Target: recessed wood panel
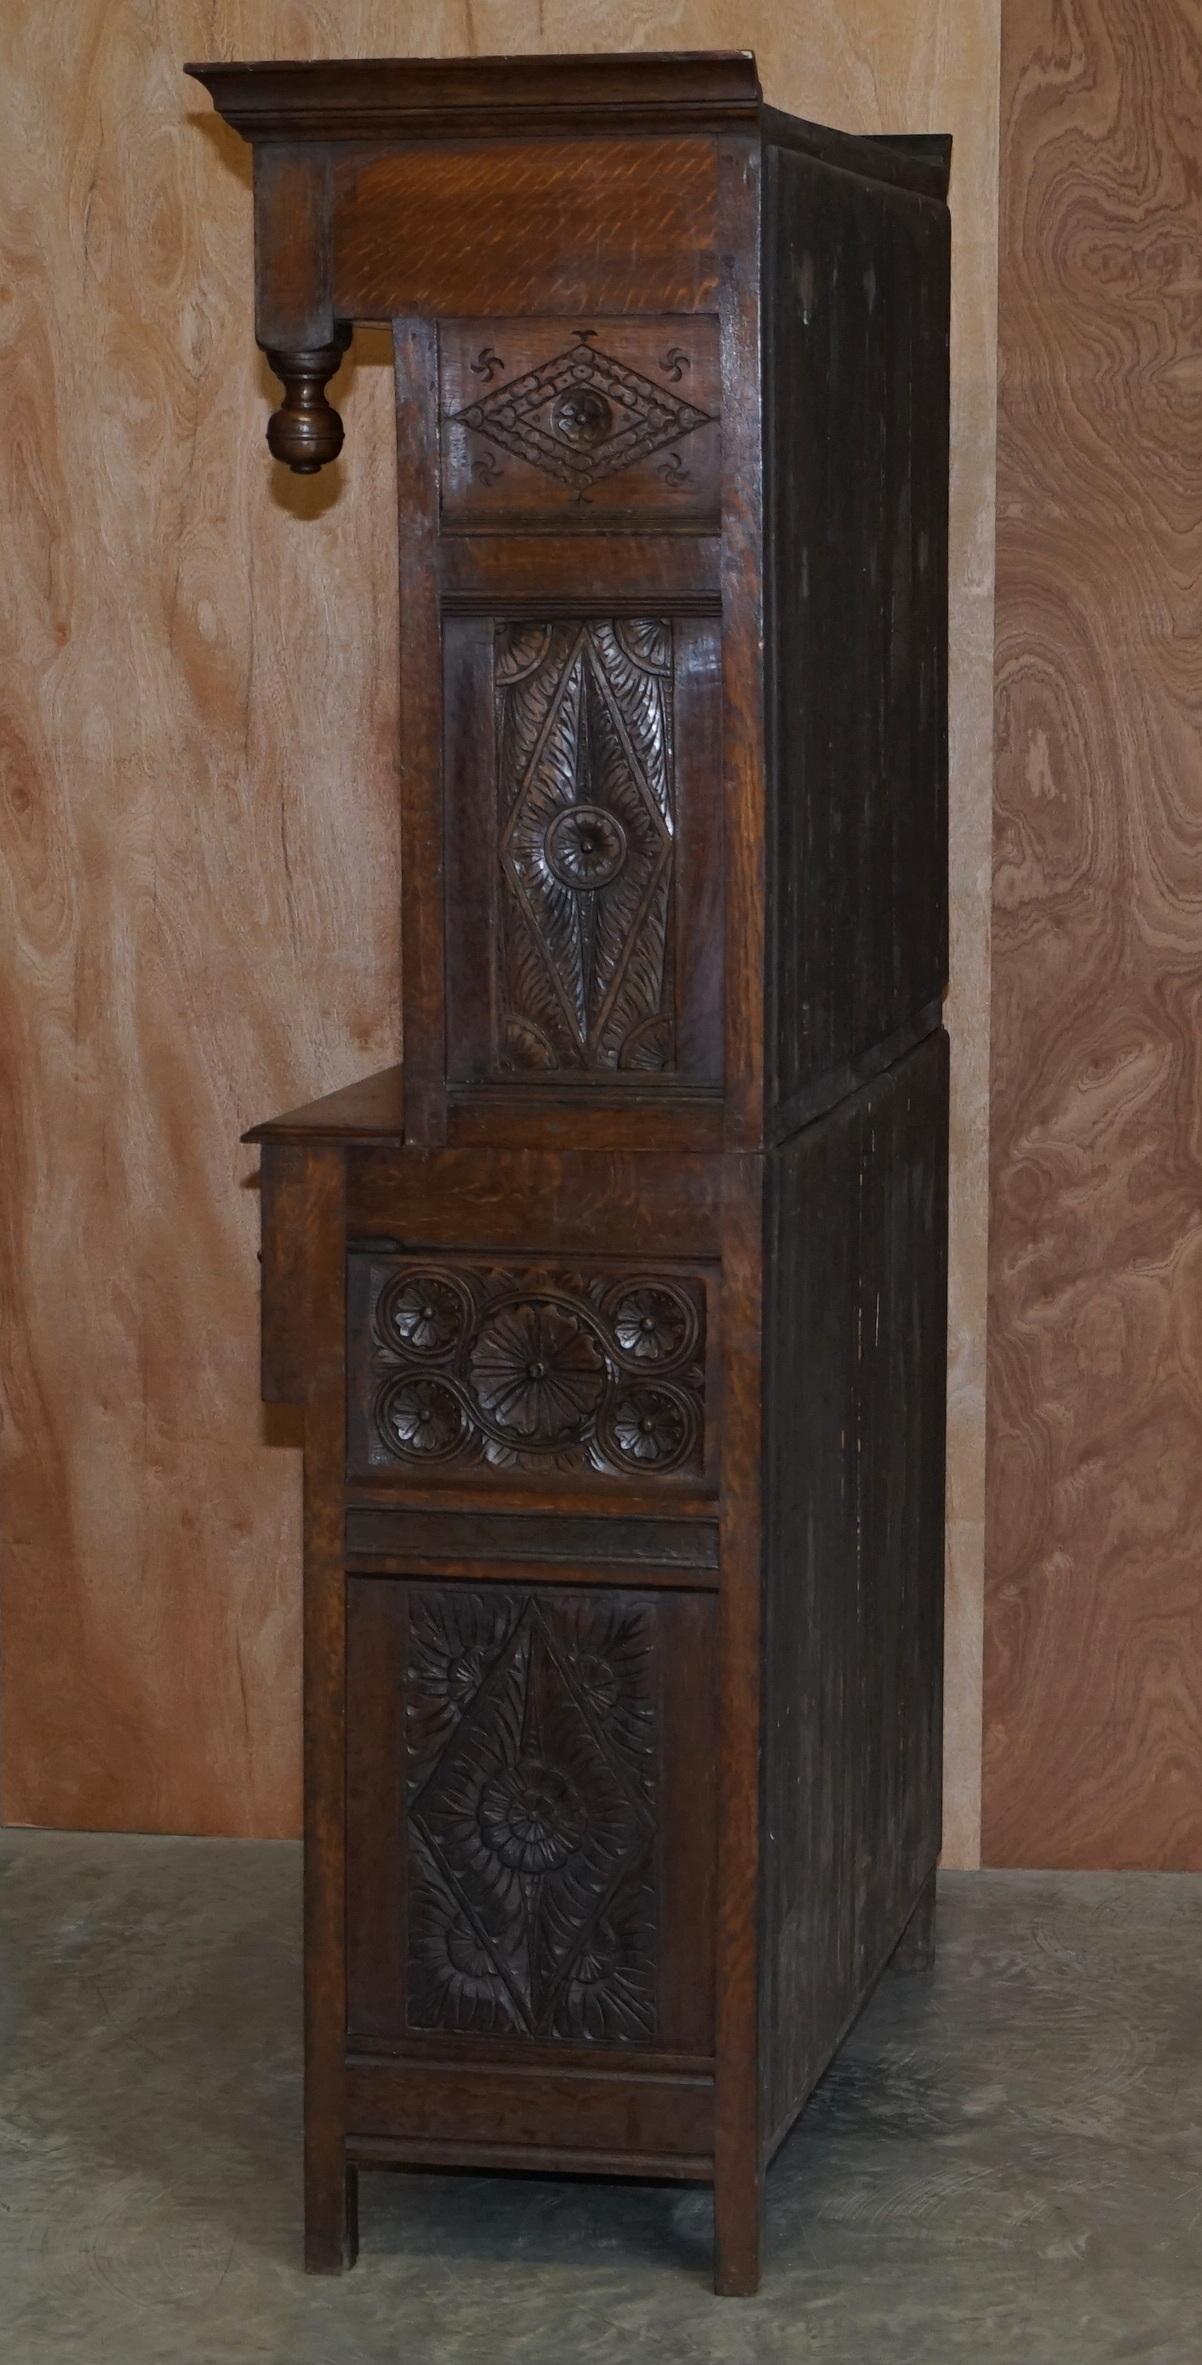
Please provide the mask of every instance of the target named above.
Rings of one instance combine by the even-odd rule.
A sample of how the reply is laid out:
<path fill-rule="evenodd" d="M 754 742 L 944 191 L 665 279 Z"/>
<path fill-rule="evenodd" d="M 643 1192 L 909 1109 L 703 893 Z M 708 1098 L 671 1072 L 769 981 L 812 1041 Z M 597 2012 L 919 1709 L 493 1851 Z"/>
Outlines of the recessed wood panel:
<path fill-rule="evenodd" d="M 1197 283 L 1202 26 L 1191 0 L 1013 0 L 1004 12 L 992 1184 L 984 1854 L 988 1863 L 1069 1866 L 1202 1866 L 1202 1629 L 1197 1566 L 1202 1517 L 1202 1321 L 1198 1114 L 1202 1085 L 1202 801 L 1197 579 L 1202 498 Z"/>
<path fill-rule="evenodd" d="M 601 2068 L 620 2054 L 705 2054 L 712 2050 L 713 1758 L 696 1759 L 687 1737 L 713 1713 L 715 1601 L 702 1593 L 424 1583 L 356 1576 L 349 1580 L 348 1760 L 351 1801 L 348 1924 L 351 2041 L 391 2040 L 428 2059 L 433 2040 L 454 2038 L 460 2064 L 477 2043 L 531 2065 L 583 2047 Z"/>
<path fill-rule="evenodd" d="M 534 615 L 516 621 L 448 616 L 444 621 L 447 809 L 445 827 L 448 1073 L 455 1083 L 564 1090 L 564 1085 L 647 1091 L 657 1100 L 677 1087 L 719 1083 L 722 1063 L 722 784 L 718 756 L 721 708 L 721 640 L 716 620 L 651 615 L 540 620 Z"/>

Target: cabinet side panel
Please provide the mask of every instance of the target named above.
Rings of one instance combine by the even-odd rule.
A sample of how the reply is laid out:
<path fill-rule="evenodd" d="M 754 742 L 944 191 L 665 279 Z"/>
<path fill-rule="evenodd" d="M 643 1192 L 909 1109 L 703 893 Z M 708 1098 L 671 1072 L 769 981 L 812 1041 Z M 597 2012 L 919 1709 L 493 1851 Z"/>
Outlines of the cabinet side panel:
<path fill-rule="evenodd" d="M 945 206 L 771 149 L 766 258 L 769 325 L 765 366 L 769 565 L 770 937 L 773 990 L 769 1058 L 777 1107 L 902 1033 L 941 996 L 946 970 L 948 216 Z"/>
<path fill-rule="evenodd" d="M 767 1221 L 768 1305 L 766 1462 L 764 1820 L 773 1841 L 766 1860 L 761 1991 L 763 2122 L 767 2142 L 785 2131 L 891 1950 L 938 1852 L 946 1299 L 946 1038 L 939 1033 L 771 1156 Z"/>

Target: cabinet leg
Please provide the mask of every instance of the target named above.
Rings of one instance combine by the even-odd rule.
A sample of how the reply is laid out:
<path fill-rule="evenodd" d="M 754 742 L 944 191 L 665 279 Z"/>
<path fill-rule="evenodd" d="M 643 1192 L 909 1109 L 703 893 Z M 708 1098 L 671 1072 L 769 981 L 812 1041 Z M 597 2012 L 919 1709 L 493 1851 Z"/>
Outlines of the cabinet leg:
<path fill-rule="evenodd" d="M 310 2160 L 307 2164 L 305 2206 L 305 2270 L 310 2274 L 339 2274 L 354 2266 L 358 2249 L 358 2170 L 344 2165 L 340 2155 L 328 2169 Z"/>
<path fill-rule="evenodd" d="M 717 2296 L 752 2297 L 758 2292 L 760 2281 L 761 2213 L 762 2187 L 758 2181 L 731 2180 L 718 2176 L 714 2188 L 715 2230 L 714 2287 Z"/>
<path fill-rule="evenodd" d="M 936 1877 L 933 1869 L 924 1886 L 915 1909 L 904 1931 L 893 1956 L 893 1967 L 903 1971 L 927 1972 L 933 1967 L 935 1955 Z"/>

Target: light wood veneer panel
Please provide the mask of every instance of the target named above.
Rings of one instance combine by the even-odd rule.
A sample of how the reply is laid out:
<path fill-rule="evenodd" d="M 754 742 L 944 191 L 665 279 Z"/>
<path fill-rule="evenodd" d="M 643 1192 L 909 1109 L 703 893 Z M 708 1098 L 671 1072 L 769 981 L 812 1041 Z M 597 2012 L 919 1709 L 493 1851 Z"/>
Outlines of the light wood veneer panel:
<path fill-rule="evenodd" d="M 1199 1106 L 1202 1095 L 1202 688 L 1198 652 L 1202 453 L 1198 438 L 1202 24 L 1188 0 L 1011 0 L 1004 16 L 992 1180 L 985 1813 L 986 1861 L 1047 1866 L 1202 1866 L 1202 1287 Z"/>

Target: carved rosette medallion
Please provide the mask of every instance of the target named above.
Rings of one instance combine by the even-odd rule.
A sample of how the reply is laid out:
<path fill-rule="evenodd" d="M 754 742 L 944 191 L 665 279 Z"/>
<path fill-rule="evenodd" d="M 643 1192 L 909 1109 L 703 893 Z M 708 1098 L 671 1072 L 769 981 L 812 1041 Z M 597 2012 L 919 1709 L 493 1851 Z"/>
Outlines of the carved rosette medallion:
<path fill-rule="evenodd" d="M 595 331 L 580 330 L 569 348 L 496 386 L 451 415 L 454 421 L 572 489 L 581 501 L 598 482 L 681 441 L 714 417 L 637 369 L 594 347 Z M 679 366 L 667 376 L 682 376 Z"/>
<path fill-rule="evenodd" d="M 378 1465 L 397 1460 L 417 1469 L 460 1471 L 471 1466 L 622 1475 L 638 1480 L 679 1470 L 702 1471 L 704 1454 L 704 1297 L 698 1281 L 644 1275 L 620 1281 L 573 1272 L 526 1272 L 464 1263 L 452 1269 L 416 1264 L 373 1268 L 369 1456 Z"/>
<path fill-rule="evenodd" d="M 585 2042 L 651 2044 L 656 2036 L 654 1847 L 657 1743 L 656 1607 L 630 1598 L 415 1587 L 411 1591 L 406 1691 L 409 1929 L 408 2015 L 411 2027 Z"/>
<path fill-rule="evenodd" d="M 496 952 L 501 1065 L 509 1071 L 567 1072 L 670 1067 L 674 1063 L 671 955 L 674 813 L 671 625 L 664 620 L 623 620 L 499 626 L 494 645 L 501 908 Z"/>
<path fill-rule="evenodd" d="M 544 844 L 547 861 L 556 878 L 570 889 L 597 890 L 610 884 L 618 875 L 627 856 L 627 835 L 617 815 L 598 806 L 582 802 L 562 809 L 548 826 Z"/>

